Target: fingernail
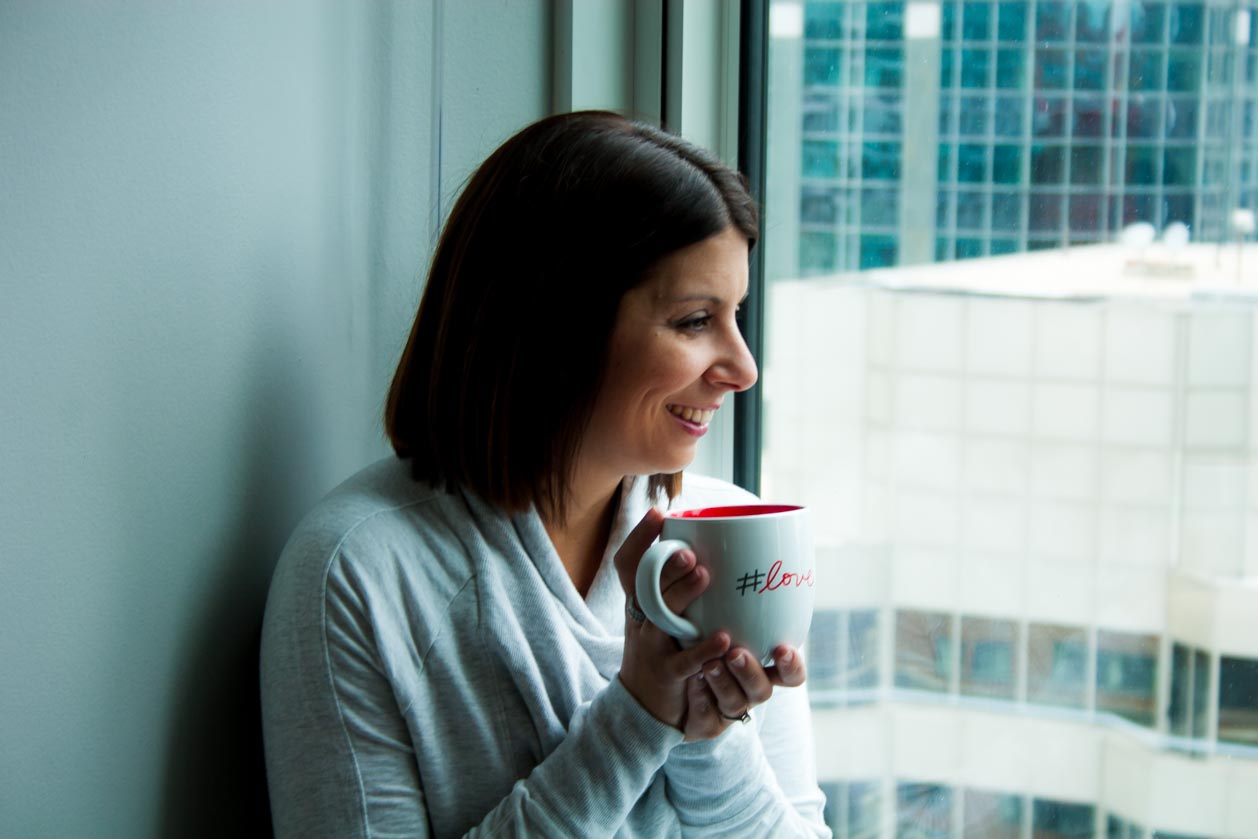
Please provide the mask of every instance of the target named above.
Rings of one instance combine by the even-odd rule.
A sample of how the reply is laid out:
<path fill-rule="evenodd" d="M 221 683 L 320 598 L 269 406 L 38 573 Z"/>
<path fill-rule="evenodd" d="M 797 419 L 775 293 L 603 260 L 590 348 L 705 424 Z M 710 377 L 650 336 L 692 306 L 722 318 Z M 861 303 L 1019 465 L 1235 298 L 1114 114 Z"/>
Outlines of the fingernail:
<path fill-rule="evenodd" d="M 708 676 L 714 678 L 718 677 L 721 672 L 721 668 L 719 664 L 716 664 L 708 670 Z"/>
<path fill-rule="evenodd" d="M 744 669 L 746 665 L 746 657 L 741 653 L 735 653 L 730 659 L 730 664 L 737 669 Z"/>
<path fill-rule="evenodd" d="M 669 559 L 669 564 L 675 569 L 683 569 L 688 563 L 688 558 L 687 558 L 680 554 L 675 554 Z"/>
<path fill-rule="evenodd" d="M 780 663 L 789 665 L 794 660 L 794 653 L 790 650 L 786 650 L 780 659 Z"/>

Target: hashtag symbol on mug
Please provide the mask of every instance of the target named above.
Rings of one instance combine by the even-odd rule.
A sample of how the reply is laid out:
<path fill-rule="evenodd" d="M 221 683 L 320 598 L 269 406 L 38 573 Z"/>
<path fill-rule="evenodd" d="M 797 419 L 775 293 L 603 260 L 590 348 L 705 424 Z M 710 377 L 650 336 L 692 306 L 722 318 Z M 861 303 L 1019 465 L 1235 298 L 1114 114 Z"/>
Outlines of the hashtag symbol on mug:
<path fill-rule="evenodd" d="M 763 571 L 757 570 L 753 573 L 746 573 L 739 579 L 738 588 L 740 595 L 744 596 L 750 588 L 753 592 L 760 586 L 764 577 Z"/>

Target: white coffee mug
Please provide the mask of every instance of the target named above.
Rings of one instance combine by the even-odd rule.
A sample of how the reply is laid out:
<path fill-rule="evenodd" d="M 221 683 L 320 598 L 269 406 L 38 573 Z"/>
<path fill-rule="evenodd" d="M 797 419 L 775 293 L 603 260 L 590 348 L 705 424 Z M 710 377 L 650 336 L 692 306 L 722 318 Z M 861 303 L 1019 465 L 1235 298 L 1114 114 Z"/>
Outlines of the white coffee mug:
<path fill-rule="evenodd" d="M 766 665 L 772 662 L 773 649 L 782 644 L 802 648 L 811 622 L 816 579 L 815 562 L 806 508 L 790 505 L 752 504 L 676 511 L 665 515 L 661 540 L 646 551 L 639 565 L 635 581 L 636 599 L 650 621 L 686 645 L 723 629 L 730 634 L 733 646 L 747 648 Z M 709 570 L 709 587 L 679 616 L 666 606 L 660 588 L 660 573 L 666 561 L 676 552 L 688 549 L 694 552 L 699 564 Z"/>

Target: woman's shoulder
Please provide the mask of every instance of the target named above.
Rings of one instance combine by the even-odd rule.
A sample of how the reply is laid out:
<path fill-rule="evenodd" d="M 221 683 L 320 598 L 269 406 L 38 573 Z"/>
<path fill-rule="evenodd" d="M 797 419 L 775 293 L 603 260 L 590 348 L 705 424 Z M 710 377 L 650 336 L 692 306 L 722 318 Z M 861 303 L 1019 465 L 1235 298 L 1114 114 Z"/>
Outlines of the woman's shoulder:
<path fill-rule="evenodd" d="M 280 558 L 280 568 L 302 569 L 311 577 L 341 576 L 395 580 L 399 566 L 405 566 L 411 574 L 428 577 L 431 584 L 444 577 L 457 588 L 470 574 L 470 563 L 459 561 L 463 556 L 461 530 L 467 526 L 466 506 L 461 496 L 413 479 L 407 462 L 391 456 L 365 467 L 329 492 L 304 517 L 291 536 Z"/>
<path fill-rule="evenodd" d="M 758 501 L 757 496 L 745 489 L 727 481 L 705 475 L 693 473 L 684 473 L 682 483 L 682 492 L 673 499 L 669 507 L 676 510 L 700 507 L 736 504 L 754 503 Z"/>

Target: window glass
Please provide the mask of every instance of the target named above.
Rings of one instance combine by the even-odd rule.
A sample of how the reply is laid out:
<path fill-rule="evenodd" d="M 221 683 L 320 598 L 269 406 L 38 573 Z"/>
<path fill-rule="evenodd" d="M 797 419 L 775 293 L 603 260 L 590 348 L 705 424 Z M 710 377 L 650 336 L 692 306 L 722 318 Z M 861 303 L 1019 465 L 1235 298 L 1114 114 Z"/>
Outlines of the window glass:
<path fill-rule="evenodd" d="M 1027 673 L 1027 700 L 1035 704 L 1065 706 L 1080 708 L 1084 707 L 1088 650 L 1087 633 L 1079 628 L 1031 623 L 1028 630 Z"/>
<path fill-rule="evenodd" d="M 809 39 L 841 39 L 844 35 L 844 4 L 836 2 L 815 2 L 804 4 L 805 36 Z"/>
<path fill-rule="evenodd" d="M 862 151 L 861 170 L 862 177 L 867 180 L 894 180 L 898 178 L 900 162 L 900 142 L 868 142 L 863 145 Z"/>
<path fill-rule="evenodd" d="M 951 839 L 953 790 L 949 787 L 935 784 L 900 782 L 896 788 L 896 839 Z"/>
<path fill-rule="evenodd" d="M 1087 804 L 1063 802 L 1036 798 L 1032 805 L 1032 839 L 1091 839 L 1094 834 L 1093 822 L 1095 815 L 1095 808 Z"/>
<path fill-rule="evenodd" d="M 996 53 L 996 72 L 995 83 L 998 88 L 1009 89 L 1022 89 L 1024 82 L 1025 54 L 1023 50 L 1009 49 L 999 49 Z"/>
<path fill-rule="evenodd" d="M 1159 641 L 1157 636 L 1108 631 L 1099 631 L 1097 637 L 1096 710 L 1115 714 L 1142 725 L 1154 726 L 1156 717 Z"/>
<path fill-rule="evenodd" d="M 813 689 L 839 689 L 841 684 L 840 639 L 842 612 L 830 609 L 818 609 L 814 613 L 807 640 L 808 648 L 807 660 L 809 681 Z"/>
<path fill-rule="evenodd" d="M 835 48 L 827 47 L 814 47 L 810 46 L 805 49 L 804 80 L 807 85 L 830 86 L 838 85 L 841 81 L 841 51 Z"/>
<path fill-rule="evenodd" d="M 1029 4 L 1021 1 L 1017 2 L 999 2 L 998 7 L 998 37 L 1000 41 L 1023 43 L 1026 39 L 1027 19 L 1027 9 Z"/>
<path fill-rule="evenodd" d="M 963 39 L 973 41 L 984 41 L 991 38 L 992 16 L 992 8 L 990 2 L 965 2 L 963 9 Z"/>
<path fill-rule="evenodd" d="M 1209 725 L 1210 655 L 1204 651 L 1196 649 L 1193 654 L 1191 734 L 1194 739 L 1204 740 L 1210 737 Z"/>
<path fill-rule="evenodd" d="M 1108 25 L 1112 7 L 1109 3 L 1081 3 L 1076 8 L 1076 40 L 1080 42 L 1105 42 L 1109 36 L 1109 29 Z"/>
<path fill-rule="evenodd" d="M 896 89 L 900 86 L 903 73 L 903 53 L 902 49 L 886 48 L 865 50 L 865 65 L 864 82 L 867 87 Z"/>
<path fill-rule="evenodd" d="M 1022 99 L 1013 97 L 996 97 L 995 102 L 995 112 L 994 125 L 996 137 L 1020 137 L 1024 131 L 1023 122 L 1025 110 Z"/>
<path fill-rule="evenodd" d="M 866 36 L 869 40 L 880 41 L 897 41 L 903 38 L 904 2 L 868 2 L 866 6 Z"/>
<path fill-rule="evenodd" d="M 976 136 L 981 137 L 987 135 L 988 119 L 988 107 L 989 103 L 986 97 L 974 96 L 962 96 L 960 102 L 959 133 L 963 136 Z"/>
<path fill-rule="evenodd" d="M 1198 44 L 1202 41 L 1204 30 L 1204 15 L 1203 2 L 1178 2 L 1171 5 L 1170 24 L 1170 41 L 1177 44 Z"/>
<path fill-rule="evenodd" d="M 968 89 L 988 87 L 990 81 L 991 53 L 985 49 L 962 49 L 961 54 L 961 86 Z"/>
<path fill-rule="evenodd" d="M 866 189 L 862 191 L 861 211 L 862 215 L 861 222 L 866 225 L 887 226 L 895 226 L 898 220 L 898 204 L 899 194 L 898 190 L 888 189 Z"/>
<path fill-rule="evenodd" d="M 953 630 L 951 616 L 946 614 L 903 610 L 896 612 L 895 658 L 895 683 L 897 687 L 940 692 L 949 692 L 952 668 Z"/>
<path fill-rule="evenodd" d="M 845 667 L 847 687 L 853 690 L 871 689 L 879 686 L 879 645 L 878 612 L 873 610 L 856 610 L 848 613 L 848 638 L 846 646 L 847 657 Z"/>
<path fill-rule="evenodd" d="M 1219 708 L 1218 736 L 1219 740 L 1243 745 L 1258 746 L 1258 659 L 1227 656 L 1221 656 L 1220 661 Z"/>
<path fill-rule="evenodd" d="M 1069 55 L 1065 50 L 1055 49 L 1039 49 L 1036 54 L 1036 84 L 1039 89 L 1048 90 L 1058 90 L 1068 87 L 1069 77 L 1068 73 L 1069 63 Z"/>
<path fill-rule="evenodd" d="M 1135 2 L 1129 4 L 1131 41 L 1135 43 L 1159 43 L 1163 41 L 1166 19 L 1166 7 L 1160 2 Z"/>
<path fill-rule="evenodd" d="M 1014 699 L 1016 687 L 1016 662 L 1018 643 L 1016 623 L 1006 620 L 996 620 L 963 616 L 961 623 L 961 692 L 968 695 L 1006 699 Z"/>
<path fill-rule="evenodd" d="M 962 839 L 1021 839 L 1024 807 L 1023 800 L 1020 796 L 1001 793 L 966 789 L 963 798 L 963 822 Z"/>
<path fill-rule="evenodd" d="M 1068 35 L 1072 4 L 1067 2 L 1055 2 L 1051 0 L 1041 0 L 1034 4 L 1036 11 L 1035 36 L 1038 41 L 1061 41 L 1066 39 Z"/>
<path fill-rule="evenodd" d="M 1075 90 L 1103 90 L 1106 86 L 1106 78 L 1107 54 L 1100 50 L 1079 50 L 1075 53 L 1074 80 L 1073 86 Z"/>
<path fill-rule="evenodd" d="M 1134 91 L 1160 91 L 1164 85 L 1164 78 L 1165 56 L 1163 52 L 1155 50 L 1131 50 L 1129 62 L 1129 68 L 1127 76 L 1129 88 Z"/>
<path fill-rule="evenodd" d="M 1017 232 L 1021 230 L 1022 224 L 1021 216 L 1023 203 L 1022 196 L 1017 193 L 996 193 L 992 195 L 991 226 L 994 231 L 1009 232 Z M 1005 249 L 999 252 L 1010 252 Z"/>

